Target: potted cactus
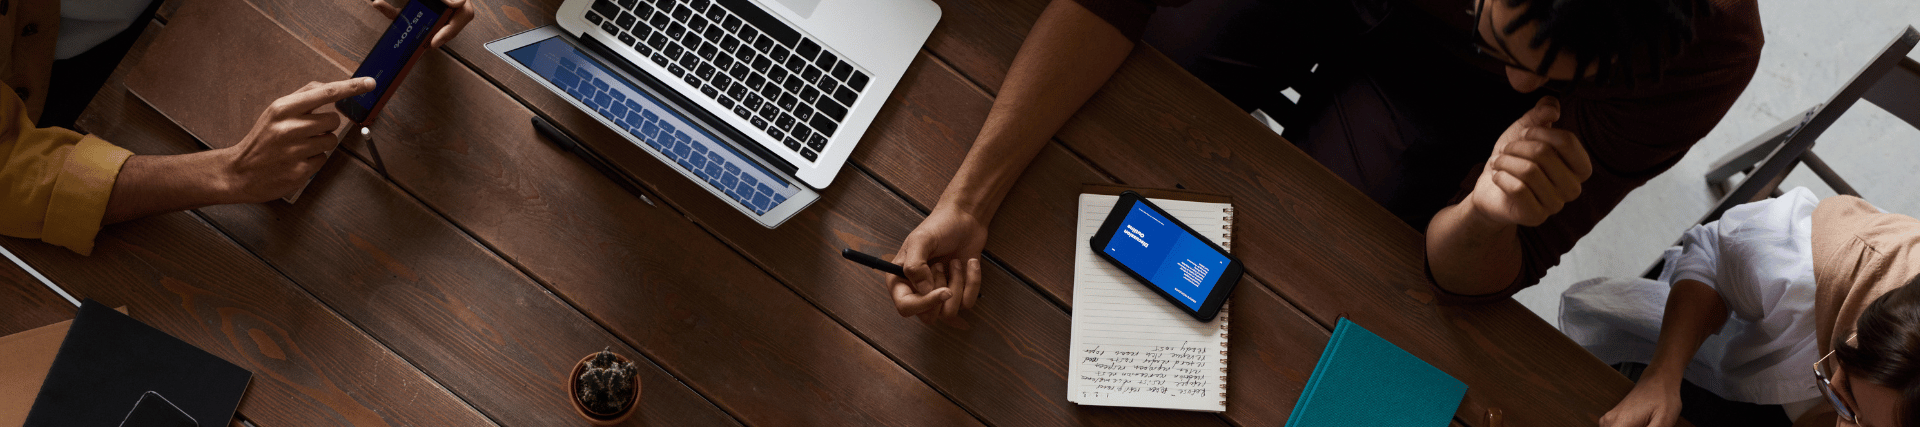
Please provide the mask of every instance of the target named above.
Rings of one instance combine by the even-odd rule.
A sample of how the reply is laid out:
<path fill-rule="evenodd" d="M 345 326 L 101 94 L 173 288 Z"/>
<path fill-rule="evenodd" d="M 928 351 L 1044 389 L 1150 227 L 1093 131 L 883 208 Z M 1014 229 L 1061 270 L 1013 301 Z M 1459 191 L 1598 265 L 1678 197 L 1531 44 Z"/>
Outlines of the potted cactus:
<path fill-rule="evenodd" d="M 570 401 L 578 414 L 593 424 L 605 426 L 619 424 L 631 416 L 641 391 L 636 369 L 631 361 L 625 357 L 607 350 L 585 356 L 579 361 L 569 375 L 567 385 Z"/>

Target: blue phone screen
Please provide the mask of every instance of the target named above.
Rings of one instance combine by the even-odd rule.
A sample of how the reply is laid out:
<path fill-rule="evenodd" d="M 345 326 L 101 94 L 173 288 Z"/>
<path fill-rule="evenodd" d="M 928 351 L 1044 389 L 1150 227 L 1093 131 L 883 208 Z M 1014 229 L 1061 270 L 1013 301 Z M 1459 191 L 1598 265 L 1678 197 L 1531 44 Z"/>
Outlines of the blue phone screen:
<path fill-rule="evenodd" d="M 398 16 L 355 72 L 354 77 L 373 77 L 377 86 L 371 91 L 353 98 L 358 105 L 371 108 L 387 90 L 395 75 L 403 68 L 418 46 L 426 40 L 432 27 L 441 16 L 421 1 L 408 1 Z"/>
<path fill-rule="evenodd" d="M 1229 259 L 1196 236 L 1190 233 L 1142 201 L 1135 201 L 1129 212 L 1123 219 L 1103 250 L 1122 265 L 1150 281 L 1150 285 L 1157 287 L 1179 300 L 1190 309 L 1198 310 L 1228 265 Z"/>

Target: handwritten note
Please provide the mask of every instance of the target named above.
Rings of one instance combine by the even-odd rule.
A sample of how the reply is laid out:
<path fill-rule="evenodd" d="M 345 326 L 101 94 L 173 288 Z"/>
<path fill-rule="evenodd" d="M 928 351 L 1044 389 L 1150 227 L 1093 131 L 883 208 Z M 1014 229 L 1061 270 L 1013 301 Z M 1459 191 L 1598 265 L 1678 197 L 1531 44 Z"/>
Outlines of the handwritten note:
<path fill-rule="evenodd" d="M 1069 400 L 1083 405 L 1143 407 L 1218 412 L 1224 411 L 1227 307 L 1210 323 L 1196 321 L 1112 265 L 1097 257 L 1087 243 L 1118 199 L 1115 195 L 1081 194 L 1075 266 L 1069 372 Z M 1149 199 L 1176 218 L 1226 248 L 1231 224 L 1229 204 Z"/>

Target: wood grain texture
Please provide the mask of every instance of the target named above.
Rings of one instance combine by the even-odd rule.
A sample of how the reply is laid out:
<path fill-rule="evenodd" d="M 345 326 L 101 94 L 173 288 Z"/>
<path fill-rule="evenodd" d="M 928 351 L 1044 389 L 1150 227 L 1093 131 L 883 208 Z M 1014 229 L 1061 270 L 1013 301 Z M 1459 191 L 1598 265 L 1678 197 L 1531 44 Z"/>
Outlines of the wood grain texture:
<path fill-rule="evenodd" d="M 1248 260 L 1249 270 L 1325 326 L 1343 312 L 1415 352 L 1475 386 L 1459 415 L 1477 426 L 1486 406 L 1503 407 L 1516 425 L 1598 418 L 1630 388 L 1630 384 L 1512 300 L 1470 308 L 1435 306 L 1424 275 L 1424 238 L 1243 113 L 1149 47 L 1139 47 L 1111 81 L 1057 136 L 1061 141 L 1122 182 L 1149 187 L 1181 186 L 1234 195 L 1241 206 L 1236 215 L 1236 254 Z M 1030 27 L 1047 0 L 1025 0 L 1009 2 L 940 2 L 947 15 L 927 46 L 987 92 L 995 91 L 1026 29 Z M 905 190 L 912 184 L 888 181 Z"/>
<path fill-rule="evenodd" d="M 8 238 L 0 242 L 78 297 L 95 299 L 110 306 L 127 306 L 132 317 L 255 373 L 251 385 L 238 410 L 252 419 L 283 425 L 492 425 L 490 421 L 293 285 L 190 213 L 173 213 L 113 226 L 98 238 L 93 256 L 82 257 L 64 249 L 32 241 Z"/>
<path fill-rule="evenodd" d="M 833 254 L 842 246 L 864 247 L 866 241 L 895 240 L 920 219 L 918 212 L 870 180 L 850 174 L 837 182 L 826 198 L 777 230 L 769 231 L 752 223 L 679 175 L 658 166 L 651 158 L 484 51 L 456 40 L 453 51 L 588 143 L 629 169 L 669 201 L 734 245 L 734 249 L 717 246 L 719 250 L 742 250 L 796 291 L 849 326 L 974 413 L 994 424 L 1153 424 L 1171 422 L 1218 424 L 1217 418 L 1202 414 L 1078 407 L 1065 403 L 1064 372 L 1067 316 L 1028 288 L 997 270 L 991 270 L 993 285 L 1009 290 L 976 324 L 998 323 L 991 332 L 930 329 L 896 315 L 875 274 L 840 260 Z M 539 252 L 554 247 L 552 234 L 536 228 L 517 237 L 504 231 L 498 237 L 479 231 L 475 234 L 545 279 Z M 449 201 L 475 192 L 456 185 L 472 185 L 472 181 L 422 182 L 400 173 L 406 148 L 384 145 L 379 146 L 397 180 L 429 200 L 431 193 L 446 192 Z M 581 220 L 559 223 L 566 226 L 619 227 L 651 233 L 672 228 L 616 211 L 577 210 Z M 492 160 L 435 159 L 420 165 L 459 165 L 483 176 L 510 176 L 535 183 L 551 179 L 543 176 L 522 176 Z M 484 22 L 494 18 L 485 11 L 461 37 L 484 41 L 525 29 Z M 476 231 L 498 222 L 492 219 L 463 220 L 464 211 L 486 207 L 444 205 L 449 217 Z M 594 269 L 555 268 L 551 274 L 561 277 L 607 274 Z M 527 15 L 550 17 L 558 2 L 525 7 L 545 9 Z M 632 263 L 617 257 L 590 265 L 619 265 Z M 650 253 L 644 248 L 630 249 L 615 246 L 608 252 Z M 540 187 L 566 188 L 580 184 L 557 181 Z M 699 254 L 702 250 L 683 242 L 681 250 Z M 725 269 L 753 269 L 755 264 L 739 264 Z M 585 280 L 589 283 L 616 281 L 616 277 Z M 553 278 L 556 289 L 572 282 Z M 591 171 L 577 164 L 573 168 L 590 177 Z M 473 150 L 476 144 L 462 142 L 463 150 Z M 597 316 L 607 316 L 600 309 L 586 309 Z M 262 7 L 272 12 L 283 6 Z M 584 306 L 592 302 L 573 298 Z"/>
<path fill-rule="evenodd" d="M 0 259 L 0 337 L 72 319 L 76 312 L 76 308 L 22 269 L 7 260 Z"/>

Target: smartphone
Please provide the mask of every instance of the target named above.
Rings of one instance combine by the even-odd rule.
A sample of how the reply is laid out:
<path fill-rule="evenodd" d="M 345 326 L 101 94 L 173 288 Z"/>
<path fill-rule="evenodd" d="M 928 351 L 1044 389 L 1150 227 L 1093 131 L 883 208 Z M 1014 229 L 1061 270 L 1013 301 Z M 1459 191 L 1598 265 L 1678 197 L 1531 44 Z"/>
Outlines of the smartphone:
<path fill-rule="evenodd" d="M 198 427 L 197 421 L 164 397 L 153 391 L 146 391 L 121 423 L 120 427 Z"/>
<path fill-rule="evenodd" d="M 353 77 L 373 77 L 376 82 L 375 88 L 367 93 L 338 101 L 335 107 L 355 124 L 369 125 L 384 106 L 395 88 L 417 60 L 425 51 L 426 41 L 449 20 L 448 6 L 442 0 L 408 0 L 399 14 L 354 73 Z"/>
<path fill-rule="evenodd" d="M 1135 192 L 1127 191 L 1121 194 L 1118 201 L 1089 243 L 1092 250 L 1186 313 L 1203 322 L 1210 322 L 1216 316 L 1242 275 L 1243 265 L 1222 248 Z"/>

